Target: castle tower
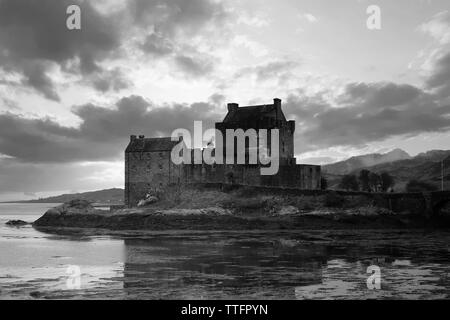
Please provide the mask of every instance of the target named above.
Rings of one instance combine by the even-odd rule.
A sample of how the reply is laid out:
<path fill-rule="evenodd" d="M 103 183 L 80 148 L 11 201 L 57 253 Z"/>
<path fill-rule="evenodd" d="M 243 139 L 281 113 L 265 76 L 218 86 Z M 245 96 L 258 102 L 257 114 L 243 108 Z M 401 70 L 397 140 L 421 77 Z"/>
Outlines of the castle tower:
<path fill-rule="evenodd" d="M 224 138 L 224 157 L 226 154 L 226 146 L 229 141 L 226 141 L 226 130 L 231 129 L 235 130 L 240 129 L 245 130 L 254 129 L 257 133 L 259 129 L 267 129 L 269 133 L 267 139 L 269 152 L 271 152 L 270 137 L 270 129 L 279 129 L 279 152 L 281 165 L 289 165 L 297 163 L 294 156 L 294 143 L 295 121 L 291 120 L 287 120 L 281 108 L 281 100 L 276 98 L 272 104 L 264 105 L 247 106 L 241 107 L 235 103 L 228 103 L 228 112 L 223 121 L 215 124 L 216 129 L 220 131 Z M 248 146 L 246 143 L 246 150 L 248 150 Z"/>

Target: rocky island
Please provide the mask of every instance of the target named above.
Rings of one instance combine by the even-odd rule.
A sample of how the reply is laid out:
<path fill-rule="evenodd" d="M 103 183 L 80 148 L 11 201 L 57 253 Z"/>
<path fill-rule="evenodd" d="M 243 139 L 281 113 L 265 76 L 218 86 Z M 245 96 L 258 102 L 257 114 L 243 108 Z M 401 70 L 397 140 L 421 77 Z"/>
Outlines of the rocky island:
<path fill-rule="evenodd" d="M 395 212 L 385 207 L 375 195 L 370 196 L 358 194 L 344 196 L 336 192 L 317 192 L 307 195 L 297 195 L 286 192 L 239 186 L 231 186 L 227 188 L 187 187 L 178 186 L 166 189 L 163 193 L 150 196 L 152 200 L 147 203 L 143 202 L 139 208 L 112 208 L 108 211 L 95 208 L 86 200 L 73 200 L 49 210 L 32 225 L 37 228 L 94 228 L 114 230 L 265 230 L 332 229 L 358 229 L 444 227 L 450 226 L 448 219 L 427 217 L 420 212 L 420 206 L 410 204 L 406 207 Z"/>

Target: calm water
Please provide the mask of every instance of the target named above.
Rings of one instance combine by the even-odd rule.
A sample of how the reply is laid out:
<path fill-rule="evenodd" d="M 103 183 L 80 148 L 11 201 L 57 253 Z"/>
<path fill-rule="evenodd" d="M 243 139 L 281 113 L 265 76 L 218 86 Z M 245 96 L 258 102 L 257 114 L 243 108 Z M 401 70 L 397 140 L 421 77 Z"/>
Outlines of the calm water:
<path fill-rule="evenodd" d="M 5 222 L 11 219 L 34 221 L 52 205 L 42 204 L 0 204 L 0 299 L 64 298 L 163 299 L 177 298 L 216 299 L 260 298 L 265 299 L 388 299 L 392 298 L 413 299 L 448 299 L 450 292 L 450 256 L 449 248 L 450 232 L 432 232 L 416 230 L 389 231 L 385 230 L 367 231 L 231 232 L 153 232 L 115 236 L 105 235 L 95 236 L 85 232 L 69 232 L 53 234 L 36 231 L 30 226 L 18 228 L 5 226 Z M 381 271 L 381 290 L 369 290 L 366 283 L 367 269 L 371 265 L 378 265 Z M 74 265 L 80 267 L 80 289 L 70 289 L 66 286 L 74 283 L 66 268 Z"/>

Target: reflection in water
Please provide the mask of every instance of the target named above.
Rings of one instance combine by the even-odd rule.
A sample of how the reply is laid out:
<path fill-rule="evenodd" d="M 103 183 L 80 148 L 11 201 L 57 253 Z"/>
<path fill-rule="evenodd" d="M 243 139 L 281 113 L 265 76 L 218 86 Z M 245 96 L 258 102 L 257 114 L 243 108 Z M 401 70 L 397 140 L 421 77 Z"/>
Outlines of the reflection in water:
<path fill-rule="evenodd" d="M 198 298 L 221 299 L 247 298 L 296 299 L 330 299 L 349 298 L 353 299 L 392 298 L 422 299 L 427 298 L 448 298 L 450 283 L 447 276 L 450 270 L 448 251 L 449 233 L 429 233 L 418 231 L 374 231 L 354 232 L 350 231 L 304 232 L 291 233 L 194 233 L 186 235 L 161 235 L 144 238 L 125 239 L 126 257 L 124 268 L 124 289 L 129 298 Z M 382 290 L 368 290 L 366 282 L 368 276 L 366 268 L 375 264 L 382 269 Z"/>
<path fill-rule="evenodd" d="M 0 298 L 45 298 L 168 299 L 172 298 L 185 299 L 380 299 L 391 298 L 420 299 L 449 298 L 450 286 L 449 274 L 450 268 L 449 244 L 450 232 L 441 231 L 429 232 L 417 230 L 335 231 L 292 231 L 278 232 L 262 231 L 240 232 L 151 232 L 98 236 L 87 230 L 81 231 L 40 232 L 29 226 L 22 228 L 8 228 L 0 224 Z M 80 265 L 82 272 L 82 290 L 67 290 L 67 265 Z M 367 266 L 376 265 L 381 268 L 381 290 L 368 290 L 366 282 L 368 277 Z"/>
<path fill-rule="evenodd" d="M 141 287 L 143 292 L 151 297 L 162 296 L 169 298 L 216 298 L 245 296 L 250 297 L 280 296 L 291 299 L 295 298 L 293 290 L 283 292 L 283 288 L 291 288 L 297 285 L 307 285 L 321 283 L 321 275 L 323 252 L 323 247 L 311 247 L 307 250 L 296 249 L 290 246 L 286 246 L 274 241 L 261 241 L 261 239 L 234 239 L 231 235 L 228 240 L 198 236 L 189 238 L 171 239 L 125 240 L 127 254 L 124 270 L 124 288 L 132 293 Z M 146 292 L 146 288 L 152 288 L 155 292 Z"/>

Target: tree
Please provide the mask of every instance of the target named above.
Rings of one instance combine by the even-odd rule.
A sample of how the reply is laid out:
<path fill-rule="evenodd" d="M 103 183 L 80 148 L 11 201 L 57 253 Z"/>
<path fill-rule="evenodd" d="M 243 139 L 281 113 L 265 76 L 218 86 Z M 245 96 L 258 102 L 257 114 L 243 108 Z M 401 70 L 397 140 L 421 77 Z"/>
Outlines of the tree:
<path fill-rule="evenodd" d="M 378 192 L 380 189 L 381 184 L 381 180 L 380 176 L 377 173 L 371 172 L 369 174 L 369 186 L 370 190 L 374 192 Z"/>
<path fill-rule="evenodd" d="M 437 191 L 438 188 L 434 185 L 424 181 L 415 180 L 413 179 L 408 182 L 406 186 L 406 191 L 409 192 L 424 192 Z"/>
<path fill-rule="evenodd" d="M 394 179 L 390 174 L 386 172 L 382 172 L 380 176 L 381 184 L 381 190 L 382 192 L 386 192 L 395 185 L 395 183 Z"/>
<path fill-rule="evenodd" d="M 359 190 L 359 186 L 357 177 L 354 175 L 344 175 L 339 185 L 340 188 L 349 191 L 349 190 L 353 191 L 357 191 Z"/>
<path fill-rule="evenodd" d="M 326 178 L 325 177 L 321 177 L 321 190 L 327 190 L 328 188 L 328 183 Z"/>
<path fill-rule="evenodd" d="M 369 181 L 369 177 L 370 171 L 365 169 L 363 170 L 361 170 L 359 176 L 359 181 L 361 186 L 361 190 L 367 192 L 371 191 L 370 190 Z"/>

